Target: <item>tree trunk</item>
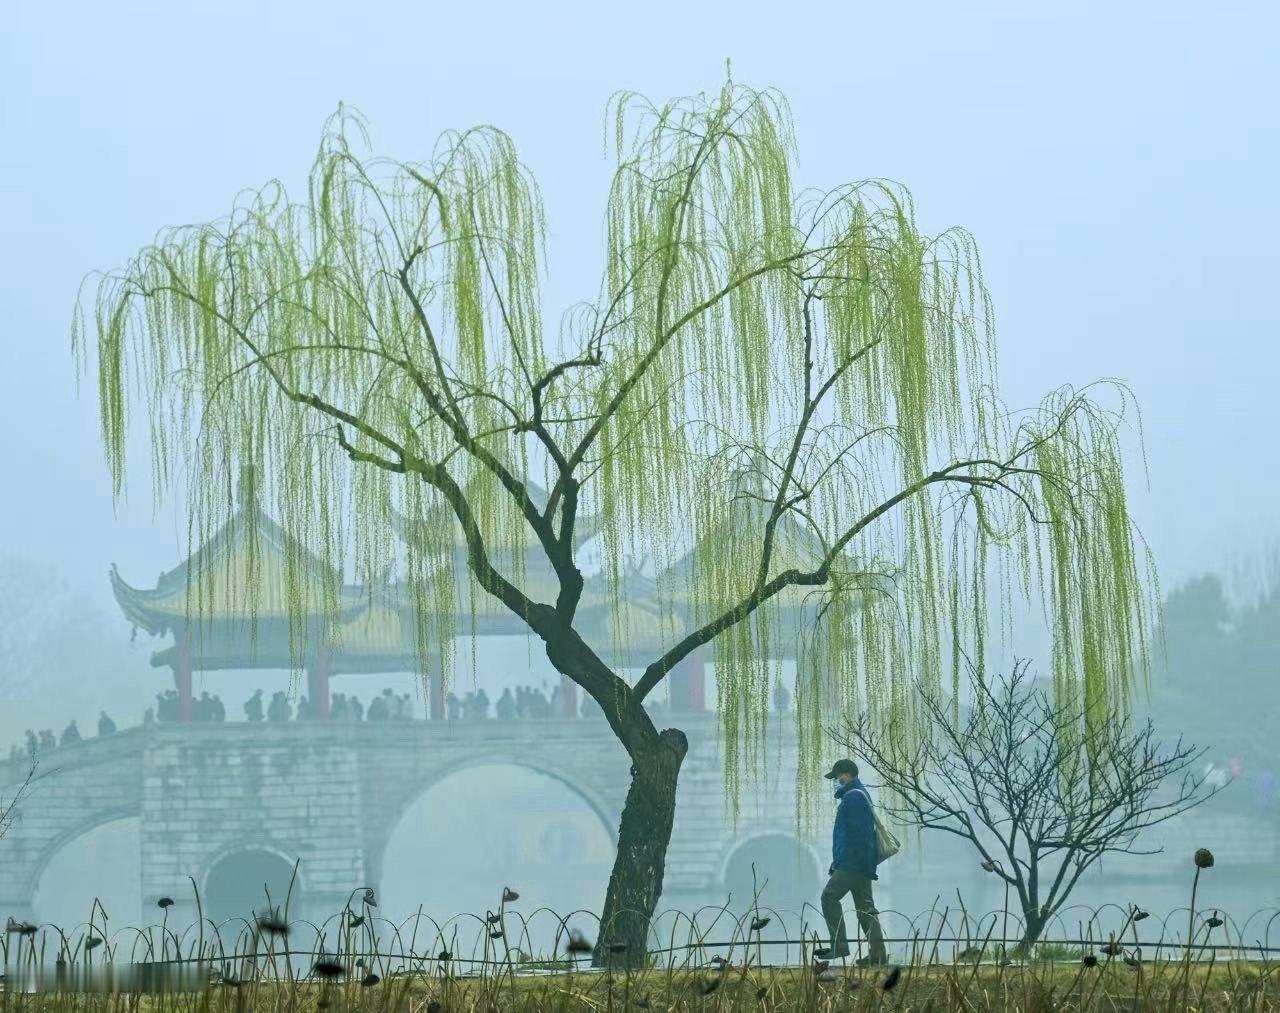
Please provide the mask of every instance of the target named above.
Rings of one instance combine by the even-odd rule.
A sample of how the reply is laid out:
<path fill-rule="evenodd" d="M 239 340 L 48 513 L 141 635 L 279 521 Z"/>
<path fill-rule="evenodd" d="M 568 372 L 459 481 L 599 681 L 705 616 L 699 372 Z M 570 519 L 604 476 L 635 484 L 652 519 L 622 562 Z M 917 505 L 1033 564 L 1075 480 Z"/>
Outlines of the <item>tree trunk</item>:
<path fill-rule="evenodd" d="M 666 855 L 673 827 L 678 775 L 689 744 L 683 732 L 668 728 L 658 735 L 651 748 L 634 758 L 632 780 L 620 820 L 617 855 L 609 881 L 592 963 L 596 966 L 643 966 L 646 958 L 649 925 L 662 891 Z"/>
<path fill-rule="evenodd" d="M 678 776 L 689 745 L 685 734 L 677 729 L 656 730 L 648 714 L 632 697 L 630 687 L 604 665 L 572 628 L 545 614 L 537 616 L 534 628 L 544 640 L 551 663 L 595 698 L 631 759 L 631 783 L 620 819 L 617 854 L 609 882 L 593 957 L 594 966 L 642 966 L 646 963 L 649 925 L 661 895 L 667 851 L 673 827 Z"/>
<path fill-rule="evenodd" d="M 1038 908 L 1031 908 L 1024 914 L 1024 931 L 1021 939 L 1013 951 L 1013 955 L 1020 957 L 1028 955 L 1034 945 L 1038 941 L 1048 922 L 1048 912 Z"/>

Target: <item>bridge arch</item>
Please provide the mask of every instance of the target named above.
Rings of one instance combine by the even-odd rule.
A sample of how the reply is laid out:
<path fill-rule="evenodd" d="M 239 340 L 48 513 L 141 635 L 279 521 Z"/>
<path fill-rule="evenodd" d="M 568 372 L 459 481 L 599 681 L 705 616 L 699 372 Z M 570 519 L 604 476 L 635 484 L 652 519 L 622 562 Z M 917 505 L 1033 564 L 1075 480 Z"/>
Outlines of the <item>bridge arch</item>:
<path fill-rule="evenodd" d="M 751 906 L 753 899 L 752 863 L 755 863 L 756 885 L 764 884 L 760 899 L 761 906 L 797 910 L 802 902 L 816 903 L 822 886 L 822 865 L 816 847 L 785 830 L 763 828 L 735 841 L 727 849 L 722 861 L 719 880 L 726 893 L 731 893 L 735 910 L 744 911 Z"/>
<path fill-rule="evenodd" d="M 140 806 L 136 805 L 114 806 L 88 812 L 81 818 L 67 824 L 40 844 L 34 860 L 29 862 L 25 871 L 23 887 L 26 895 L 34 898 L 39 883 L 51 863 L 64 849 L 79 839 L 103 826 L 121 820 L 140 817 Z M 21 836 L 21 823 L 13 828 L 20 832 L 12 834 L 16 838 Z"/>
<path fill-rule="evenodd" d="M 205 863 L 199 879 L 206 914 L 217 924 L 233 918 L 251 919 L 253 913 L 267 914 L 267 894 L 263 891 L 264 884 L 270 891 L 271 905 L 283 913 L 286 896 L 290 899 L 290 917 L 297 913 L 299 903 L 305 903 L 307 885 L 302 864 L 275 843 L 266 839 L 250 838 L 227 846 L 214 853 Z M 289 886 L 291 878 L 294 886 L 290 895 Z"/>
<path fill-rule="evenodd" d="M 387 913 L 410 916 L 423 901 L 426 912 L 439 920 L 496 909 L 504 885 L 521 892 L 521 909 L 528 911 L 547 906 L 565 914 L 580 907 L 597 908 L 616 854 L 616 822 L 611 822 L 604 804 L 568 772 L 534 759 L 495 755 L 449 766 L 405 795 L 376 851 L 380 904 Z M 492 786 L 480 793 L 475 789 L 476 779 Z"/>
<path fill-rule="evenodd" d="M 29 866 L 24 892 L 37 918 L 67 930 L 88 919 L 96 897 L 114 920 L 124 924 L 136 921 L 142 911 L 141 860 L 140 851 L 141 829 L 140 811 L 135 807 L 118 807 L 94 812 L 85 819 L 64 829 L 45 845 L 35 862 Z M 115 854 L 103 854 L 103 840 L 94 841 L 91 853 L 76 856 L 75 851 L 89 848 L 90 839 L 101 831 L 123 832 L 126 839 L 113 841 Z"/>
<path fill-rule="evenodd" d="M 381 882 L 386 849 L 394 833 L 414 805 L 431 792 L 451 780 L 485 767 L 495 766 L 517 768 L 552 780 L 584 802 L 604 830 L 615 843 L 628 779 L 618 786 L 616 798 L 606 798 L 602 785 L 592 783 L 569 765 L 541 754 L 518 749 L 511 750 L 498 747 L 485 750 L 470 750 L 462 756 L 449 756 L 425 771 L 411 773 L 380 811 L 370 813 L 377 830 L 376 836 L 368 840 L 366 866 L 370 881 Z M 503 796 L 496 790 L 474 804 L 501 806 Z"/>
<path fill-rule="evenodd" d="M 610 834 L 615 834 L 621 814 L 621 799 L 607 801 L 582 780 L 579 775 L 565 766 L 540 756 L 531 756 L 521 753 L 494 752 L 474 755 L 452 764 L 446 769 L 435 772 L 401 808 L 401 816 L 410 805 L 424 794 L 450 778 L 488 766 L 497 766 L 521 768 L 555 781 L 583 800 Z"/>

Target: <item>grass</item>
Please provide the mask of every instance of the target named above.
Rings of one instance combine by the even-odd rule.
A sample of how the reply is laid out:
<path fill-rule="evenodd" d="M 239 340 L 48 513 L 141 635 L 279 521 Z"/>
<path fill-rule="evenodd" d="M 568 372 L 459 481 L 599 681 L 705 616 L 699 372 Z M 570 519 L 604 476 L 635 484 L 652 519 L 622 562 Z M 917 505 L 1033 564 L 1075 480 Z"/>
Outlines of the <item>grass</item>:
<path fill-rule="evenodd" d="M 79 993 L 7 994 L 0 996 L 0 1011 L 18 1013 L 244 1013 L 251 1010 L 291 1013 L 366 1011 L 373 1013 L 450 1013 L 468 1011 L 539 1013 L 644 1009 L 753 1010 L 962 1010 L 971 1011 L 1126 1010 L 1169 1012 L 1176 1009 L 1280 1011 L 1280 979 L 1269 966 L 1225 962 L 1189 968 L 1176 961 L 1134 969 L 1118 961 L 1093 968 L 1030 964 L 999 968 L 963 966 L 908 966 L 900 969 L 895 986 L 887 989 L 885 972 L 855 971 L 818 974 L 811 968 L 728 967 L 724 972 L 663 971 L 566 973 L 532 978 L 507 973 L 471 978 L 390 977 L 366 988 L 354 979 L 340 983 L 256 982 L 236 988 L 217 985 L 195 993 L 164 996 L 112 995 Z"/>
<path fill-rule="evenodd" d="M 1054 942 L 1037 944 L 1034 949 L 1034 959 L 1039 962 L 1062 963 L 1078 963 L 1085 955 L 1085 947 Z"/>
<path fill-rule="evenodd" d="M 180 935 L 168 926 L 170 897 L 159 900 L 165 922 L 151 929 L 106 931 L 106 914 L 95 900 L 88 922 L 69 934 L 50 926 L 17 925 L 0 937 L 9 989 L 0 994 L 0 1013 L 461 1013 L 657 1010 L 852 1011 L 888 1009 L 903 1011 L 1118 1011 L 1243 1010 L 1280 1013 L 1280 978 L 1271 959 L 1269 924 L 1254 944 L 1249 921 L 1242 930 L 1218 915 L 1198 919 L 1190 908 L 1183 940 L 1144 927 L 1158 924 L 1136 906 L 1112 908 L 1124 917 L 1118 931 L 1104 932 L 1098 911 L 1078 940 L 1044 939 L 1022 960 L 995 938 L 996 916 L 973 919 L 962 902 L 959 928 L 946 910 L 910 935 L 905 965 L 865 970 L 843 964 L 817 965 L 809 957 L 816 937 L 795 940 L 778 917 L 761 917 L 764 909 L 722 926 L 713 939 L 690 918 L 688 943 L 651 950 L 645 970 L 591 970 L 581 961 L 592 945 L 560 917 L 555 944 L 546 955 L 531 954 L 526 917 L 510 906 L 520 895 L 505 887 L 497 911 L 475 917 L 484 952 L 458 953 L 457 928 L 432 924 L 435 933 L 419 935 L 420 915 L 400 926 L 379 918 L 373 889 L 353 889 L 343 909 L 319 926 L 288 921 L 292 883 L 279 909 L 268 894 L 266 912 L 246 920 L 225 949 L 223 927 L 203 919 Z M 130 989 L 95 984 L 90 974 L 109 964 L 141 975 Z M 180 971 L 188 975 L 188 989 L 157 991 L 156 974 Z M 18 990 L 36 966 L 47 975 L 35 991 Z M 302 924 L 315 931 L 315 947 L 299 947 Z M 61 979 L 51 973 L 58 955 L 65 961 Z"/>

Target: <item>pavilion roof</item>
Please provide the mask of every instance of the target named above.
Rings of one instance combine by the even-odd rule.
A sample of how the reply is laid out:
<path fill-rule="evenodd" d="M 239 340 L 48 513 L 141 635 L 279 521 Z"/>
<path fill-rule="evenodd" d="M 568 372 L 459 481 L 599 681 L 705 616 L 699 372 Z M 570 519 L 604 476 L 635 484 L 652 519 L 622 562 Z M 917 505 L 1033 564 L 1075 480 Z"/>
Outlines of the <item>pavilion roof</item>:
<path fill-rule="evenodd" d="M 126 617 L 135 625 L 156 636 L 187 624 L 189 618 L 209 620 L 254 618 L 264 622 L 289 617 L 289 570 L 291 561 L 296 571 L 295 584 L 303 602 L 323 603 L 327 588 L 343 595 L 339 576 L 255 505 L 246 505 L 234 514 L 227 523 L 177 567 L 160 574 L 153 589 L 136 588 L 124 580 L 113 562 L 110 572 L 113 593 Z"/>
<path fill-rule="evenodd" d="M 174 569 L 161 574 L 153 588 L 137 588 L 126 582 L 113 564 L 110 574 L 114 596 L 128 620 L 153 635 L 183 632 L 191 616 L 200 628 L 192 641 L 193 665 L 198 668 L 288 668 L 296 662 L 291 656 L 288 568 L 292 560 L 305 609 L 308 642 L 325 642 L 333 672 L 400 671 L 415 668 L 418 656 L 415 611 L 403 584 L 372 589 L 356 585 L 343 586 L 337 573 L 303 547 L 255 505 L 246 503 L 217 533 Z M 633 568 L 622 575 L 618 602 L 608 578 L 603 573 L 587 577 L 578 611 L 578 628 L 593 647 L 613 663 L 649 661 L 690 630 L 695 548 L 654 579 Z M 493 596 L 477 591 L 473 596 L 464 553 L 454 552 L 455 577 L 460 590 L 455 627 L 460 635 L 529 635 L 528 627 Z M 773 572 L 789 567 L 813 568 L 822 555 L 816 537 L 789 516 L 780 523 Z M 556 576 L 540 550 L 528 553 L 519 587 L 535 601 L 554 602 L 560 588 Z M 810 603 L 811 587 L 784 590 L 777 603 L 796 614 Z M 337 624 L 323 622 L 325 594 L 338 596 Z M 155 666 L 173 663 L 175 647 L 152 656 Z M 594 516 L 577 532 L 583 541 L 599 530 Z M 535 503 L 546 504 L 546 491 L 530 483 Z M 409 537 L 405 520 L 398 516 L 401 537 Z"/>
<path fill-rule="evenodd" d="M 785 514 L 779 522 L 772 552 L 771 575 L 793 567 L 803 570 L 815 569 L 822 559 L 821 548 L 815 536 L 789 516 Z M 694 585 L 698 578 L 696 563 L 699 554 L 707 551 L 718 541 L 726 537 L 727 522 L 710 533 L 702 535 L 683 556 L 657 576 L 657 584 L 664 594 L 672 600 L 686 605 L 692 601 Z M 798 604 L 810 588 L 788 588 L 779 595 L 779 603 Z M 764 519 L 762 515 L 755 526 L 763 533 Z M 744 509 L 744 513 L 755 513 Z"/>
<path fill-rule="evenodd" d="M 698 554 L 707 551 L 720 539 L 726 539 L 728 524 L 748 523 L 763 536 L 765 517 L 764 506 L 757 501 L 742 501 L 732 521 L 726 521 L 710 533 L 702 535 L 682 557 L 656 576 L 657 593 L 667 602 L 687 612 L 691 609 L 694 601 L 694 587 L 699 578 L 696 566 Z M 770 577 L 790 569 L 810 572 L 819 566 L 825 554 L 822 544 L 814 532 L 790 514 L 784 514 L 779 520 L 771 553 Z M 814 586 L 796 585 L 784 589 L 772 599 L 776 607 L 793 610 L 813 607 Z M 863 568 L 855 558 L 844 552 L 840 561 L 843 568 L 853 571 Z M 887 586 L 889 578 L 884 574 L 868 574 L 874 584 Z"/>
<path fill-rule="evenodd" d="M 616 663 L 647 664 L 689 632 L 688 617 L 678 603 L 662 600 L 656 581 L 633 569 L 621 576 L 616 600 L 608 577 L 602 573 L 586 579 L 577 614 L 577 625 L 593 648 Z"/>
<path fill-rule="evenodd" d="M 307 551 L 255 505 L 244 508 L 177 567 L 161 574 L 153 588 L 138 588 L 125 581 L 113 563 L 110 573 L 113 593 L 127 620 L 152 635 L 180 633 L 191 625 L 190 646 L 194 668 L 288 668 L 297 662 L 289 631 L 288 560 L 294 559 L 304 602 L 315 603 L 304 622 L 308 643 L 324 643 L 333 672 L 398 671 L 415 668 L 419 654 L 415 611 L 403 584 L 372 589 L 357 585 L 342 586 L 333 570 Z M 482 592 L 472 594 L 464 556 L 453 558 L 460 592 L 455 626 L 460 635 L 528 635 L 528 627 L 498 600 Z M 628 631 L 628 643 L 638 652 L 654 649 L 660 630 L 672 624 L 659 622 L 654 583 L 633 577 L 627 585 L 625 609 L 618 628 Z M 580 614 L 584 635 L 607 656 L 614 656 L 609 593 L 603 576 L 586 581 Z M 539 553 L 531 555 L 518 585 L 535 601 L 554 601 L 560 588 L 554 573 Z M 324 588 L 336 589 L 339 607 L 335 626 L 323 621 Z M 152 665 L 170 665 L 176 660 L 177 645 L 153 654 Z"/>

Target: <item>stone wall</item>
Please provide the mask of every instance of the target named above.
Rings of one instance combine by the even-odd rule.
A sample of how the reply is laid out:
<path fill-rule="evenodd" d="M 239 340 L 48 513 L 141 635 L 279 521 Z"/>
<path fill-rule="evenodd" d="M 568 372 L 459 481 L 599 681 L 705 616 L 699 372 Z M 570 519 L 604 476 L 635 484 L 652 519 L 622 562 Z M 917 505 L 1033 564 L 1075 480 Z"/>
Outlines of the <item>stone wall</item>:
<path fill-rule="evenodd" d="M 152 738 L 147 729 L 136 728 L 105 739 L 94 739 L 64 747 L 41 760 L 38 782 L 20 805 L 13 824 L 0 843 L 0 920 L 10 914 L 19 919 L 32 917 L 31 903 L 39 876 L 52 855 L 75 837 L 111 820 L 140 814 L 143 785 L 143 753 Z M 0 766 L 0 795 L 8 799 L 26 774 L 25 765 L 7 763 Z"/>
<path fill-rule="evenodd" d="M 253 848 L 274 852 L 290 863 L 300 858 L 297 913 L 302 917 L 325 917 L 341 907 L 351 889 L 379 883 L 387 843 L 410 804 L 442 778 L 487 762 L 521 765 L 560 780 L 588 803 L 614 838 L 629 781 L 629 760 L 603 719 L 533 721 L 333 723 L 151 725 L 57 749 L 44 760 L 46 778 L 24 803 L 17 823 L 0 845 L 0 916 L 30 917 L 35 888 L 46 862 L 67 842 L 109 820 L 129 816 L 141 817 L 143 907 L 166 895 L 178 902 L 174 916 L 194 907 L 189 877 L 203 890 L 208 872 L 224 855 Z M 724 864 L 736 844 L 765 832 L 789 834 L 794 831 L 795 738 L 785 728 L 761 786 L 744 781 L 743 800 L 736 827 L 727 812 L 713 716 L 685 715 L 677 722 L 690 736 L 667 871 L 664 905 L 721 894 Z M 17 780 L 19 770 L 0 766 L 0 785 Z M 811 843 L 820 863 L 827 834 L 823 829 Z"/>

